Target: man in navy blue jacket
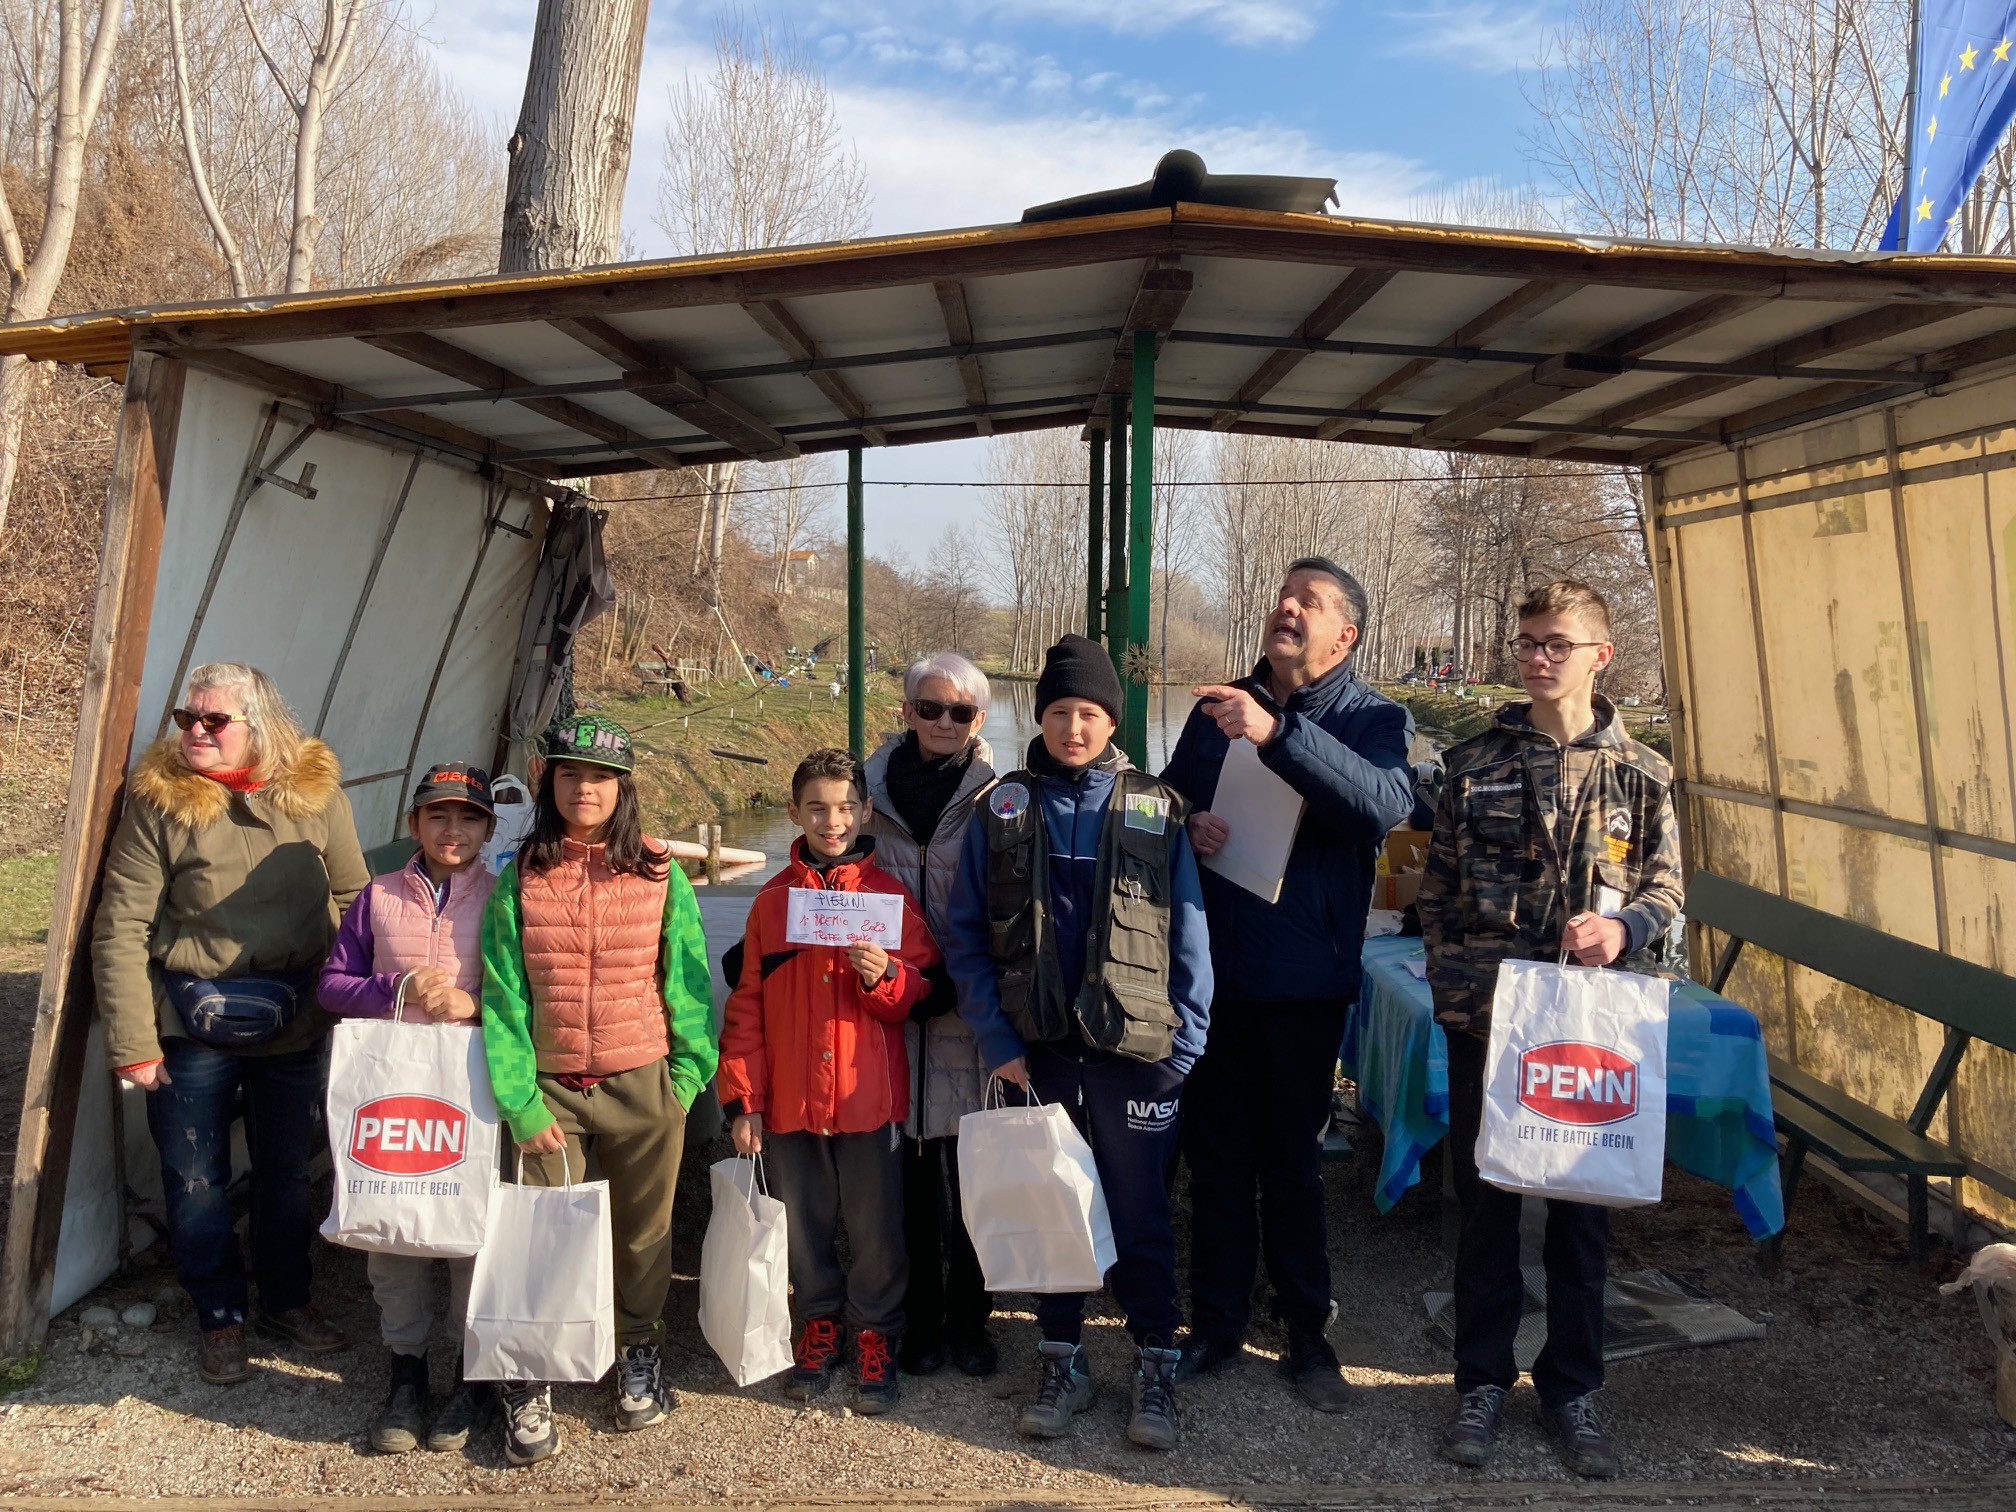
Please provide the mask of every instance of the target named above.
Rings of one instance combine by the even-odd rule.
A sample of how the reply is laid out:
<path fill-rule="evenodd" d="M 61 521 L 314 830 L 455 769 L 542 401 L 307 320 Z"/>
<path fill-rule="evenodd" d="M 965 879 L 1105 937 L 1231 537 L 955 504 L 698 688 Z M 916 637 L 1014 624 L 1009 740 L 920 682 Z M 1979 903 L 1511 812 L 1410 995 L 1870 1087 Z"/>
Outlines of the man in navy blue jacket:
<path fill-rule="evenodd" d="M 1262 1244 L 1275 1306 L 1290 1340 L 1280 1368 L 1302 1398 L 1319 1411 L 1342 1411 L 1350 1391 L 1324 1333 L 1333 1313 L 1319 1150 L 1346 1012 L 1360 990 L 1360 955 L 1377 846 L 1412 808 L 1411 716 L 1354 675 L 1347 661 L 1366 616 L 1366 594 L 1354 577 L 1327 557 L 1306 557 L 1291 565 L 1263 632 L 1263 659 L 1249 678 L 1203 689 L 1162 778 L 1192 802 L 1189 836 L 1200 859 L 1220 850 L 1230 830 L 1210 809 L 1231 740 L 1249 740 L 1263 762 L 1306 802 L 1277 902 L 1271 903 L 1204 867 L 1202 881 L 1216 984 L 1209 1046 L 1185 1088 L 1181 1144 L 1192 1177 L 1191 1324 L 1180 1369 L 1185 1379 L 1215 1370 L 1239 1355 Z"/>

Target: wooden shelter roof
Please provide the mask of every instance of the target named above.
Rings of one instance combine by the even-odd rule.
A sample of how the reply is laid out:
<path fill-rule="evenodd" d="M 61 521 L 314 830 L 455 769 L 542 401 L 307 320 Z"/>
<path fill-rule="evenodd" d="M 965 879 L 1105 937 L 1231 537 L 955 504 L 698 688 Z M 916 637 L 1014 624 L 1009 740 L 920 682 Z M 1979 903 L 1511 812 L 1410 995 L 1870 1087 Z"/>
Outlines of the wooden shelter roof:
<path fill-rule="evenodd" d="M 2016 356 L 2016 258 L 1848 254 L 1642 242 L 1183 205 L 1132 213 L 453 282 L 133 309 L 0 328 L 0 351 L 119 372 L 134 349 L 249 378 L 309 407 L 325 420 L 539 476 L 568 476 L 872 445 L 896 445 L 1101 421 L 1106 394 L 1126 389 L 1132 332 L 1158 332 L 1157 425 L 1639 465 L 1704 444 L 1726 443 L 1937 384 L 1958 371 Z"/>

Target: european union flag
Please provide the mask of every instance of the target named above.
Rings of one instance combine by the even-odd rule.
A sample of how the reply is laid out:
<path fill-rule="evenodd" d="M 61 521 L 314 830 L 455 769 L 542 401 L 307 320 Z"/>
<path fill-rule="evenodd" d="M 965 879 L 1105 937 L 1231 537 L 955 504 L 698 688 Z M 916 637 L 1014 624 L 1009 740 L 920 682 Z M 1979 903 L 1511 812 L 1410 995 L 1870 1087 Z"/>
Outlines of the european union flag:
<path fill-rule="evenodd" d="M 2016 0 L 1923 0 L 1909 162 L 1910 182 L 1894 210 L 1880 246 L 1887 251 L 1935 252 L 1958 222 L 1960 210 L 1989 154 L 2001 139 L 2016 109 Z"/>

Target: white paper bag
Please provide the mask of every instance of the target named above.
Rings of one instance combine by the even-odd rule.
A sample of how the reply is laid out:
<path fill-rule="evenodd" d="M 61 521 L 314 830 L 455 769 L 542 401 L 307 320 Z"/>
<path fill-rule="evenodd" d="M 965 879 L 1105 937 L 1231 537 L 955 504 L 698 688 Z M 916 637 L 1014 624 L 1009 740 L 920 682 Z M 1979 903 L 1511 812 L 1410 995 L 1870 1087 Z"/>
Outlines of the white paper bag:
<path fill-rule="evenodd" d="M 550 1188 L 496 1182 L 490 1194 L 489 1240 L 476 1257 L 465 1324 L 464 1371 L 466 1379 L 592 1384 L 606 1374 L 615 1359 L 613 1248 L 608 1182 L 600 1181 Z"/>
<path fill-rule="evenodd" d="M 961 1117 L 958 1150 L 962 1213 L 990 1292 L 1073 1293 L 1097 1290 L 1117 1257 L 1107 1207 L 1091 1149 L 1061 1105 L 986 1108 Z"/>
<path fill-rule="evenodd" d="M 498 1122 L 480 1029 L 456 1025 L 403 1023 L 397 1020 L 340 1020 L 332 1030 L 326 1106 L 334 1179 L 334 1201 L 320 1233 L 337 1244 L 377 1252 L 418 1257 L 475 1255 L 484 1243 L 497 1160 Z"/>
<path fill-rule="evenodd" d="M 710 1167 L 712 1214 L 703 1243 L 699 1283 L 699 1319 L 703 1334 L 738 1386 L 745 1386 L 791 1367 L 787 1216 L 783 1203 L 759 1189 L 758 1161 L 740 1157 L 721 1160 Z"/>
<path fill-rule="evenodd" d="M 1656 1203 L 1661 1197 L 1666 1125 L 1667 1040 L 1670 981 L 1619 971 L 1512 960 L 1501 963 L 1494 996 L 1486 1067 L 1483 1121 L 1476 1151 L 1480 1177 L 1504 1190 L 1616 1207 Z"/>

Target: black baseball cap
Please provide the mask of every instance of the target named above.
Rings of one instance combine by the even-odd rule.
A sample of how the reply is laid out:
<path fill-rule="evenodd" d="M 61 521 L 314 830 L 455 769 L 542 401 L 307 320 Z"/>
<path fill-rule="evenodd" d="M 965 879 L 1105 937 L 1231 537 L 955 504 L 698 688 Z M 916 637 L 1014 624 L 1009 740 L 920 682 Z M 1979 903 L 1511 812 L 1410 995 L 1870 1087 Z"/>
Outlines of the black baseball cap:
<path fill-rule="evenodd" d="M 416 789 L 411 806 L 415 810 L 434 803 L 453 801 L 470 803 L 494 817 L 494 807 L 491 799 L 489 774 L 483 769 L 463 762 L 450 762 L 435 765 L 429 769 Z"/>

